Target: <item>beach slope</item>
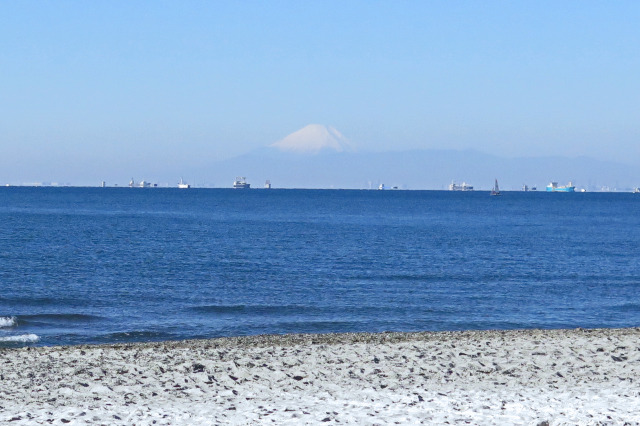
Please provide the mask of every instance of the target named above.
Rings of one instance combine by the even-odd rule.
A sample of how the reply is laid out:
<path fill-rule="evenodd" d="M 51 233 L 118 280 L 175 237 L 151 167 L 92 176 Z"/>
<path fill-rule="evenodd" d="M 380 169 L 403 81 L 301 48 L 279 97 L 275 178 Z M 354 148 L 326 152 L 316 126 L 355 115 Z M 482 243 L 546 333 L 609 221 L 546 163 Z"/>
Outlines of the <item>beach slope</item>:
<path fill-rule="evenodd" d="M 636 424 L 640 419 L 640 329 L 479 331 L 455 332 L 260 336 L 187 341 L 88 346 L 0 349 L 0 424 L 316 424 L 320 423 L 361 424 L 451 423 L 490 424 Z"/>

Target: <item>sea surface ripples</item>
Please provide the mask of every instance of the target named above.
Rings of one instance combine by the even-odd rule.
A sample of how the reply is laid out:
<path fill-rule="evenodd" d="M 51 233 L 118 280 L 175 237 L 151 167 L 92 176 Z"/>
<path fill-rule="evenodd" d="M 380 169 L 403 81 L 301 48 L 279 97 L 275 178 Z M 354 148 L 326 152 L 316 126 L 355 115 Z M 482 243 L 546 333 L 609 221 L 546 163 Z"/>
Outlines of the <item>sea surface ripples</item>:
<path fill-rule="evenodd" d="M 489 197 L 487 192 L 399 191 L 164 189 L 96 188 L 9 188 L 0 188 L 0 346 L 45 345 L 126 342 L 260 334 L 536 328 L 623 327 L 640 325 L 640 195 L 601 193 L 560 194 L 507 192 L 501 197 Z"/>

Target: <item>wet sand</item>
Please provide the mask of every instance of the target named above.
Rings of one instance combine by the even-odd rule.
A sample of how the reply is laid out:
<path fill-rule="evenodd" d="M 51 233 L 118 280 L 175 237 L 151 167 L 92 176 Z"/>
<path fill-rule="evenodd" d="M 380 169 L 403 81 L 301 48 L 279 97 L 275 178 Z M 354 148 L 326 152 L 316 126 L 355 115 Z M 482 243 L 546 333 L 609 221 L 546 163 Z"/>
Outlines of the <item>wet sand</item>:
<path fill-rule="evenodd" d="M 484 331 L 426 333 L 405 333 L 260 336 L 187 341 L 112 345 L 0 349 L 0 424 L 319 424 L 502 424 L 640 424 L 640 329 L 632 329 Z"/>

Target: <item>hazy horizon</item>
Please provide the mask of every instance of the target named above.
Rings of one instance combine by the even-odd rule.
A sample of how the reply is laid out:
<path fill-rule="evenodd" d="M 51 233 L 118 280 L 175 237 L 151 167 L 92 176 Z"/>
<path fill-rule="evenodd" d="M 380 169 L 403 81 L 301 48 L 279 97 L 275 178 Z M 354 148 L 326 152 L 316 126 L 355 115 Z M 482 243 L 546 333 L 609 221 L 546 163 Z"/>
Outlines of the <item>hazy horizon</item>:
<path fill-rule="evenodd" d="M 571 158 L 583 156 L 640 167 L 639 81 L 640 4 L 636 2 L 461 2 L 296 2 L 290 1 L 226 3 L 192 1 L 91 3 L 26 1 L 0 3 L 0 130 L 0 183 L 52 182 L 86 184 L 103 180 L 125 182 L 129 179 L 173 179 L 273 144 L 312 122 L 334 127 L 361 153 L 437 149 L 472 150 L 504 158 L 557 156 Z"/>
<path fill-rule="evenodd" d="M 253 188 L 262 188 L 265 181 L 269 179 L 274 189 L 376 189 L 381 185 L 388 189 L 393 188 L 415 190 L 445 190 L 451 182 L 472 184 L 476 190 L 489 190 L 497 178 L 503 190 L 521 190 L 524 185 L 542 190 L 551 180 L 564 184 L 572 181 L 578 190 L 597 191 L 629 191 L 639 186 L 640 178 L 636 167 L 587 157 L 560 157 L 556 156 L 511 158 L 496 156 L 475 150 L 459 150 L 445 149 L 388 151 L 380 153 L 372 152 L 341 151 L 332 140 L 324 141 L 325 146 L 316 150 L 322 143 L 315 139 L 310 141 L 312 152 L 275 144 L 257 149 L 236 157 L 193 168 L 178 176 L 170 171 L 159 169 L 128 175 L 122 173 L 114 179 L 87 180 L 84 175 L 73 181 L 56 180 L 4 182 L 0 185 L 21 186 L 57 186 L 98 187 L 103 181 L 107 187 L 128 187 L 131 180 L 137 188 L 142 180 L 153 186 L 177 188 L 177 183 L 183 179 L 194 188 L 231 188 L 235 176 L 244 176 Z M 294 132 L 298 144 L 304 146 L 303 131 Z"/>

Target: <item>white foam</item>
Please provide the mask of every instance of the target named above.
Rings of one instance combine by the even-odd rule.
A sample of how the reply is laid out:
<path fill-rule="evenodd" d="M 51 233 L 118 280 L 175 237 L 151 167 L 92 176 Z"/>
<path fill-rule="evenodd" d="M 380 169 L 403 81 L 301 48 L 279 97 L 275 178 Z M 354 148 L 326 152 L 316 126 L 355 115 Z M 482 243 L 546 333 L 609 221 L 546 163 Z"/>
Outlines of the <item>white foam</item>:
<path fill-rule="evenodd" d="M 3 328 L 12 327 L 16 325 L 16 317 L 0 317 L 0 328 Z"/>
<path fill-rule="evenodd" d="M 39 336 L 38 336 L 34 334 L 23 334 L 25 335 L 10 336 L 0 337 L 0 342 L 10 342 L 31 343 L 36 342 L 40 340 Z"/>

